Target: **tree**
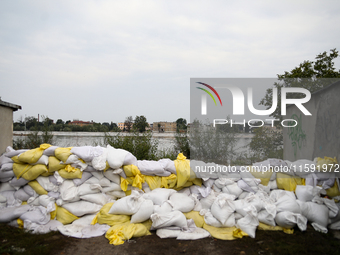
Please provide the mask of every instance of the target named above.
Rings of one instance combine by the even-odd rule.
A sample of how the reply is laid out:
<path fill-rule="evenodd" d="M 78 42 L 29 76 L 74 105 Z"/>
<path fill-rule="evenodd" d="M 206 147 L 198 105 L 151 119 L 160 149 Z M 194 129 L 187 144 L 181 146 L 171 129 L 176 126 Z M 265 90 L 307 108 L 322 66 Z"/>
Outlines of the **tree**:
<path fill-rule="evenodd" d="M 272 128 L 260 127 L 255 129 L 255 137 L 251 140 L 250 144 L 250 148 L 257 160 L 262 160 L 266 158 L 283 158 L 283 136 L 281 130 L 272 130 Z"/>
<path fill-rule="evenodd" d="M 308 60 L 303 62 L 297 67 L 296 67 L 289 72 L 285 71 L 284 74 L 278 75 L 279 82 L 275 83 L 274 87 L 278 89 L 278 105 L 281 105 L 281 88 L 286 87 L 299 87 L 304 88 L 313 93 L 336 81 L 337 80 L 323 80 L 320 78 L 340 78 L 340 70 L 337 71 L 334 65 L 334 61 L 338 56 L 338 51 L 335 49 L 331 49 L 329 54 L 326 52 L 321 53 L 316 56 L 316 61 L 310 61 Z M 264 97 L 259 104 L 266 106 L 268 110 L 272 105 L 273 91 L 272 87 L 266 91 L 266 95 Z M 282 120 L 281 109 L 280 107 L 277 107 L 275 111 L 270 115 L 276 119 Z M 304 96 L 300 93 L 289 93 L 289 98 L 300 98 Z"/>
<path fill-rule="evenodd" d="M 147 120 L 145 116 L 141 115 L 142 116 L 136 116 L 135 120 L 134 121 L 134 130 L 138 130 L 140 132 L 144 132 L 146 131 L 146 127 L 149 127 L 149 123 L 148 125 Z"/>
<path fill-rule="evenodd" d="M 177 132 L 179 132 L 181 130 L 186 130 L 187 128 L 187 123 L 186 119 L 180 118 L 176 120 L 177 127 L 176 128 Z"/>
<path fill-rule="evenodd" d="M 64 121 L 62 119 L 58 119 L 56 122 L 56 125 L 61 125 L 59 124 L 64 125 Z"/>
<path fill-rule="evenodd" d="M 133 125 L 133 120 L 132 116 L 128 116 L 127 118 L 126 116 L 126 119 L 124 123 L 124 127 L 125 131 L 130 132 L 131 129 Z"/>

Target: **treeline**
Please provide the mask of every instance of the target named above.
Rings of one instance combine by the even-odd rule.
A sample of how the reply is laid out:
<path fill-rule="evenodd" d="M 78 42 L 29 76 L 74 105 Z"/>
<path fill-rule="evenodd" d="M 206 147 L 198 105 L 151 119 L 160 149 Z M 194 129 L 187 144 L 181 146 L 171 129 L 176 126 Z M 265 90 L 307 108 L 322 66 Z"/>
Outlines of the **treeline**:
<path fill-rule="evenodd" d="M 47 117 L 42 116 L 42 121 L 38 121 L 38 119 L 32 116 L 30 116 L 25 118 L 25 120 L 19 120 L 13 123 L 13 131 L 44 131 L 47 129 L 50 131 L 78 132 L 119 132 L 121 131 L 118 127 L 116 123 L 111 122 L 111 123 L 106 122 L 100 123 L 93 122 L 90 124 L 81 126 L 79 125 L 74 125 L 70 124 L 72 120 L 63 121 L 62 119 L 58 119 L 55 123 Z"/>

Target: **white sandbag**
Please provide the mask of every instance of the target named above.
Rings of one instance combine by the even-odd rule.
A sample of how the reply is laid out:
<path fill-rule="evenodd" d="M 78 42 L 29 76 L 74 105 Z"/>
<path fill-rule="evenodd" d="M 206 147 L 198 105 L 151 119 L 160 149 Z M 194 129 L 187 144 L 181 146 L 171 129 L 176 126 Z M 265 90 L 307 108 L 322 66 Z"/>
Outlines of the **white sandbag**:
<path fill-rule="evenodd" d="M 143 198 L 143 194 L 140 192 L 133 190 L 130 196 L 124 197 L 115 202 L 110 209 L 108 213 L 113 214 L 133 215 L 134 214 L 138 211 L 141 205 L 145 199 Z"/>
<path fill-rule="evenodd" d="M 15 175 L 13 171 L 0 171 L 0 179 L 6 179 L 10 178 L 11 180 L 14 176 L 15 178 Z M 3 180 L 2 182 L 4 182 Z"/>
<path fill-rule="evenodd" d="M 208 179 L 203 181 L 203 185 L 206 187 L 208 187 L 212 188 L 213 183 L 214 185 L 215 180 L 210 178 Z"/>
<path fill-rule="evenodd" d="M 239 180 L 237 183 L 239 188 L 243 190 L 244 191 L 245 191 L 249 193 L 255 193 L 255 191 L 243 180 Z"/>
<path fill-rule="evenodd" d="M 162 159 L 158 160 L 158 161 L 162 166 L 164 170 L 176 175 L 177 175 L 177 172 L 175 166 L 174 161 L 167 158 Z"/>
<path fill-rule="evenodd" d="M 0 192 L 5 191 L 16 191 L 16 189 L 7 182 L 3 183 L 0 183 Z"/>
<path fill-rule="evenodd" d="M 126 193 L 125 192 L 121 190 L 122 191 L 113 191 L 105 192 L 106 195 L 113 199 L 118 199 L 126 196 Z"/>
<path fill-rule="evenodd" d="M 86 214 L 93 214 L 98 213 L 102 206 L 97 204 L 85 201 L 76 201 L 78 202 L 68 203 L 61 206 L 71 213 L 78 217 L 82 216 Z"/>
<path fill-rule="evenodd" d="M 107 145 L 107 161 L 109 165 L 112 169 L 117 169 L 122 167 L 124 162 L 125 157 L 128 153 L 129 152 L 123 149 L 116 149 L 109 145 Z"/>
<path fill-rule="evenodd" d="M 2 166 L 2 165 L 8 163 L 13 163 L 13 160 L 10 158 L 4 155 L 1 155 L 0 158 L 0 170 Z"/>
<path fill-rule="evenodd" d="M 235 197 L 234 195 L 226 194 L 223 193 L 218 196 L 215 200 L 211 207 L 211 212 L 215 218 L 219 220 L 223 225 L 226 225 L 226 222 L 231 215 L 235 212 L 235 208 L 234 201 Z"/>
<path fill-rule="evenodd" d="M 291 211 L 282 211 L 284 212 L 279 212 L 275 217 L 275 221 L 279 227 L 280 226 L 286 228 L 292 228 L 296 226 L 294 225 L 297 225 L 301 231 L 305 231 L 307 227 L 307 218 L 300 214 L 289 212 Z"/>
<path fill-rule="evenodd" d="M 206 224 L 211 226 L 219 228 L 223 227 L 223 225 L 220 221 L 216 219 L 210 211 L 206 211 L 208 212 L 202 213 L 204 216 L 204 220 Z"/>
<path fill-rule="evenodd" d="M 67 201 L 72 201 L 77 198 L 80 199 L 78 195 L 78 186 L 77 188 L 72 180 L 65 180 L 59 187 L 60 196 L 62 200 Z"/>
<path fill-rule="evenodd" d="M 173 189 L 157 188 L 150 192 L 143 195 L 145 199 L 151 199 L 155 205 L 160 205 L 164 202 L 168 200 L 171 195 L 177 192 L 178 191 L 173 190 Z"/>
<path fill-rule="evenodd" d="M 3 183 L 8 182 L 13 179 L 13 177 L 9 177 L 7 178 L 0 178 L 0 182 Z"/>
<path fill-rule="evenodd" d="M 29 211 L 21 215 L 19 218 L 25 222 L 25 221 L 38 224 L 43 225 L 47 224 L 50 220 L 51 216 L 50 217 L 50 212 L 55 210 L 55 204 L 48 204 L 50 205 L 46 208 L 42 206 L 35 206 Z"/>
<path fill-rule="evenodd" d="M 203 209 L 202 205 L 197 197 L 197 195 L 195 194 L 191 194 L 191 196 L 190 196 L 194 201 L 194 209 L 193 207 L 192 211 L 198 211 L 198 212 L 202 210 Z"/>
<path fill-rule="evenodd" d="M 237 199 L 239 200 L 235 200 L 234 203 L 235 211 L 243 216 L 243 217 L 246 216 L 247 212 L 244 209 L 251 204 L 248 203 L 248 202 L 243 199 Z"/>
<path fill-rule="evenodd" d="M 108 186 L 110 186 L 110 180 L 104 177 L 100 179 L 97 179 L 97 178 L 93 176 L 94 177 L 92 177 L 85 181 L 86 184 L 98 184 L 103 187 Z"/>
<path fill-rule="evenodd" d="M 42 155 L 38 160 L 38 161 L 31 165 L 35 165 L 42 164 L 47 166 L 49 162 L 48 156 L 46 155 Z"/>
<path fill-rule="evenodd" d="M 165 170 L 160 162 L 156 161 L 146 160 L 138 160 L 137 162 L 137 166 L 141 173 L 145 175 L 156 176 L 169 176 L 171 173 Z"/>
<path fill-rule="evenodd" d="M 21 205 L 22 201 L 17 199 L 16 199 L 14 195 L 16 191 L 2 191 L 4 192 L 0 192 L 0 194 L 1 196 L 6 198 L 6 201 L 7 207 L 17 206 Z"/>
<path fill-rule="evenodd" d="M 297 185 L 295 191 L 295 193 L 297 197 L 297 199 L 303 202 L 312 201 L 312 200 L 315 196 L 319 196 L 322 188 L 320 187 L 314 187 L 307 185 Z"/>
<path fill-rule="evenodd" d="M 26 185 L 29 181 L 23 178 L 18 178 L 20 179 L 14 178 L 10 181 L 9 180 L 9 184 L 15 188 L 17 189 Z"/>
<path fill-rule="evenodd" d="M 222 188 L 222 192 L 225 193 L 233 195 L 236 197 L 240 197 L 238 196 L 244 191 L 238 186 L 237 182 L 233 182 L 233 183 L 226 186 Z"/>
<path fill-rule="evenodd" d="M 270 198 L 274 199 L 276 207 L 277 207 L 277 212 L 289 211 L 293 213 L 297 213 L 300 214 L 301 212 L 299 204 L 298 204 L 294 193 L 290 191 L 280 190 L 273 190 L 270 195 Z"/>
<path fill-rule="evenodd" d="M 86 169 L 85 168 L 83 172 L 94 172 L 98 171 L 91 166 L 92 165 L 88 165 Z"/>
<path fill-rule="evenodd" d="M 50 146 L 50 147 L 44 150 L 43 155 L 50 156 L 55 156 L 55 149 L 60 148 L 57 146 Z"/>
<path fill-rule="evenodd" d="M 95 170 L 101 171 L 105 169 L 106 168 L 107 154 L 107 149 L 105 148 L 103 148 L 103 150 L 102 154 L 97 156 L 93 157 L 91 164 Z"/>
<path fill-rule="evenodd" d="M 31 186 L 27 185 L 26 184 L 23 188 L 26 193 L 31 197 L 35 197 L 38 196 L 38 195 Z"/>
<path fill-rule="evenodd" d="M 123 165 L 137 165 L 137 159 L 132 153 L 128 152 L 125 157 L 123 163 Z M 125 176 L 124 178 L 126 178 Z"/>
<path fill-rule="evenodd" d="M 240 200 L 245 198 L 251 193 L 244 191 L 239 195 L 238 199 Z"/>
<path fill-rule="evenodd" d="M 222 189 L 218 188 L 215 184 L 212 186 L 212 190 L 217 193 L 222 193 Z"/>
<path fill-rule="evenodd" d="M 220 189 L 221 189 L 226 186 L 229 185 L 233 184 L 236 182 L 231 178 L 220 178 L 216 179 L 214 183 L 216 186 L 217 187 Z"/>
<path fill-rule="evenodd" d="M 267 186 L 271 189 L 269 190 L 274 190 L 278 188 L 277 185 L 277 184 L 276 180 L 271 180 L 267 183 L 269 184 Z"/>
<path fill-rule="evenodd" d="M 210 194 L 208 196 L 201 199 L 200 200 L 200 204 L 201 202 L 202 209 L 208 209 L 210 210 L 213 203 L 217 196 L 216 195 L 214 191 L 212 190 Z"/>
<path fill-rule="evenodd" d="M 175 193 L 171 195 L 169 199 L 170 203 L 170 204 L 173 208 L 173 210 L 177 210 L 183 212 L 188 212 L 192 211 L 195 205 L 193 198 L 184 194 L 179 193 Z"/>
<path fill-rule="evenodd" d="M 258 220 L 263 223 L 271 226 L 276 226 L 275 219 L 276 213 L 274 216 L 268 213 L 269 212 L 265 210 L 261 210 L 258 214 Z"/>
<path fill-rule="evenodd" d="M 121 186 L 113 182 L 111 182 L 110 181 L 109 186 L 105 186 L 102 188 L 102 192 L 107 193 L 107 192 L 116 191 L 122 191 Z M 133 188 L 135 188 L 134 186 Z M 137 187 L 136 189 L 138 189 Z"/>
<path fill-rule="evenodd" d="M 147 200 L 144 200 L 140 206 L 140 207 L 136 213 L 132 215 L 130 222 L 133 223 L 140 223 L 145 221 L 149 219 L 151 215 L 152 214 L 154 213 L 153 206 L 154 206 L 152 200 L 151 200 L 145 199 Z"/>
<path fill-rule="evenodd" d="M 47 195 L 40 195 L 39 198 L 39 203 L 40 205 L 45 207 L 47 208 L 50 203 L 54 203 L 53 204 L 55 203 L 56 199 Z"/>
<path fill-rule="evenodd" d="M 103 173 L 103 174 L 106 178 L 115 183 L 119 185 L 120 185 L 121 181 L 120 175 L 119 175 L 115 173 L 114 174 L 114 170 L 108 170 L 104 172 Z"/>
<path fill-rule="evenodd" d="M 84 160 L 86 162 L 90 162 L 92 161 L 94 157 L 100 156 L 103 152 L 103 148 L 99 146 L 94 147 L 90 146 L 82 146 L 78 147 L 73 147 L 70 152 L 76 155 L 80 158 Z"/>
<path fill-rule="evenodd" d="M 0 195 L 0 203 L 7 203 L 7 198 L 5 196 L 1 195 L 1 192 Z"/>
<path fill-rule="evenodd" d="M 166 201 L 161 204 L 163 205 L 154 205 L 153 208 L 154 213 L 161 214 L 167 213 L 172 211 L 172 207 L 168 201 Z"/>
<path fill-rule="evenodd" d="M 101 192 L 103 190 L 101 186 L 98 184 L 89 184 L 85 183 L 77 187 L 77 191 L 78 191 L 77 195 L 80 196 L 89 194 L 93 194 Z"/>
<path fill-rule="evenodd" d="M 13 162 L 9 162 L 11 163 L 5 163 L 1 165 L 0 170 L 1 172 L 12 171 L 13 169 Z"/>
<path fill-rule="evenodd" d="M 166 228 L 161 228 L 156 230 L 156 235 L 161 238 L 177 238 L 178 236 L 181 232 L 181 230 L 180 229 Z"/>
<path fill-rule="evenodd" d="M 26 149 L 14 150 L 12 147 L 10 150 L 9 148 L 8 152 L 6 148 L 6 153 L 4 154 L 3 155 L 9 158 L 11 158 L 20 154 L 26 151 L 28 151 L 28 149 Z M 7 148 L 10 147 L 9 145 Z"/>
<path fill-rule="evenodd" d="M 244 232 L 248 234 L 251 238 L 255 238 L 255 235 L 256 229 L 259 224 L 259 222 L 257 216 L 257 212 L 255 208 L 251 206 L 244 209 L 248 212 L 247 213 L 246 216 L 237 221 L 236 227 L 240 229 Z"/>
<path fill-rule="evenodd" d="M 188 196 L 191 195 L 191 191 L 190 187 L 185 187 L 187 188 L 184 188 L 176 192 L 184 194 Z"/>
<path fill-rule="evenodd" d="M 73 179 L 74 184 L 77 186 L 78 186 L 82 184 L 93 176 L 90 172 L 84 172 L 83 170 L 82 175 L 83 176 L 79 179 L 80 178 Z"/>
<path fill-rule="evenodd" d="M 58 231 L 58 227 L 63 226 L 63 225 L 60 221 L 56 220 L 50 220 L 47 224 L 43 225 L 38 224 L 26 221 L 24 223 L 24 228 L 26 231 L 30 231 L 30 233 L 35 234 L 46 234 L 53 231 Z"/>
<path fill-rule="evenodd" d="M 301 209 L 301 214 L 304 216 L 312 223 L 314 222 L 324 227 L 327 227 L 329 218 L 329 214 L 327 206 L 311 202 L 306 202 L 298 201 L 298 203 Z"/>
<path fill-rule="evenodd" d="M 93 194 L 89 194 L 80 196 L 80 199 L 85 201 L 98 204 L 102 206 L 103 206 L 110 201 L 109 197 L 107 196 L 103 193 L 97 193 Z"/>
<path fill-rule="evenodd" d="M 57 192 L 59 187 L 51 182 L 50 181 L 49 177 L 44 177 L 40 176 L 36 178 L 37 182 L 47 191 L 50 191 Z"/>
<path fill-rule="evenodd" d="M 159 214 L 155 213 L 150 216 L 150 218 L 152 221 L 152 225 L 151 229 L 156 229 L 173 226 L 178 227 L 182 229 L 186 229 L 188 227 L 186 218 L 184 214 L 182 212 L 178 211 L 174 211 L 167 213 L 163 214 Z"/>
<path fill-rule="evenodd" d="M 21 201 L 27 201 L 31 196 L 25 192 L 23 188 L 18 189 L 20 190 L 15 191 L 14 196 L 17 199 Z"/>
<path fill-rule="evenodd" d="M 320 197 L 314 197 L 312 201 L 312 202 L 323 205 L 327 206 L 327 207 L 329 210 L 329 218 L 333 218 L 336 217 L 339 211 L 339 209 L 337 205 L 333 199 L 324 198 Z"/>
<path fill-rule="evenodd" d="M 177 237 L 177 240 L 197 240 L 205 238 L 210 237 L 210 233 L 206 230 L 205 229 L 196 227 L 194 230 L 190 231 L 181 231 Z"/>
<path fill-rule="evenodd" d="M 58 192 L 54 192 L 50 191 L 49 193 L 48 191 L 48 196 L 53 197 L 51 198 L 59 199 L 60 197 L 60 193 Z"/>
<path fill-rule="evenodd" d="M 53 183 L 55 185 L 59 185 L 57 180 L 55 176 L 53 175 L 52 175 L 48 177 L 51 183 Z"/>
<path fill-rule="evenodd" d="M 3 223 L 10 222 L 10 221 L 18 219 L 21 215 L 27 212 L 31 209 L 31 206 L 27 205 L 19 205 L 21 206 L 3 208 L 3 209 L 0 210 L 0 222 Z"/>

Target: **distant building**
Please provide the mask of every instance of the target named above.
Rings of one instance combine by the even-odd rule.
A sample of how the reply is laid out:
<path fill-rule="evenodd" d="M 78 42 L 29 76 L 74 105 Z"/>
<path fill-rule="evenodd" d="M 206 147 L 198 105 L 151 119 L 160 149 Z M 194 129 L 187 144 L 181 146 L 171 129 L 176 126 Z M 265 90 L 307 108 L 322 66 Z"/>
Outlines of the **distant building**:
<path fill-rule="evenodd" d="M 156 132 L 176 132 L 177 127 L 177 123 L 175 122 L 153 122 L 153 131 Z"/>
<path fill-rule="evenodd" d="M 124 128 L 127 129 L 127 128 L 125 124 L 125 122 L 121 122 L 119 123 L 118 124 L 118 128 L 120 128 L 123 132 Z M 133 126 L 133 122 L 131 125 L 131 130 Z"/>
<path fill-rule="evenodd" d="M 1 100 L 1 97 L 0 100 L 0 150 L 0 155 L 5 152 L 6 148 L 9 146 L 13 146 L 13 112 L 19 110 L 17 109 L 22 109 L 21 106 L 9 103 Z"/>
<path fill-rule="evenodd" d="M 77 120 L 73 120 L 74 121 L 67 123 L 70 125 L 74 125 L 79 126 L 83 127 L 81 126 L 93 125 L 93 121 L 90 122 Z"/>

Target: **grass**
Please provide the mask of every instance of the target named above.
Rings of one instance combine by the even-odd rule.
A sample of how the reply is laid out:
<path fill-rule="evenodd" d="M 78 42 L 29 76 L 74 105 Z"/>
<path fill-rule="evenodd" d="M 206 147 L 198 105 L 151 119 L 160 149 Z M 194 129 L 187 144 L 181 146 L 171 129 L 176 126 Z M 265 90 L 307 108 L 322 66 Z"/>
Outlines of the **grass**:
<path fill-rule="evenodd" d="M 49 254 L 53 251 L 54 252 L 61 249 L 67 245 L 66 238 L 58 232 L 51 232 L 47 234 L 32 234 L 22 229 L 13 227 L 3 223 L 0 223 L 0 255 L 15 254 L 29 254 L 38 254 L 40 255 Z"/>

